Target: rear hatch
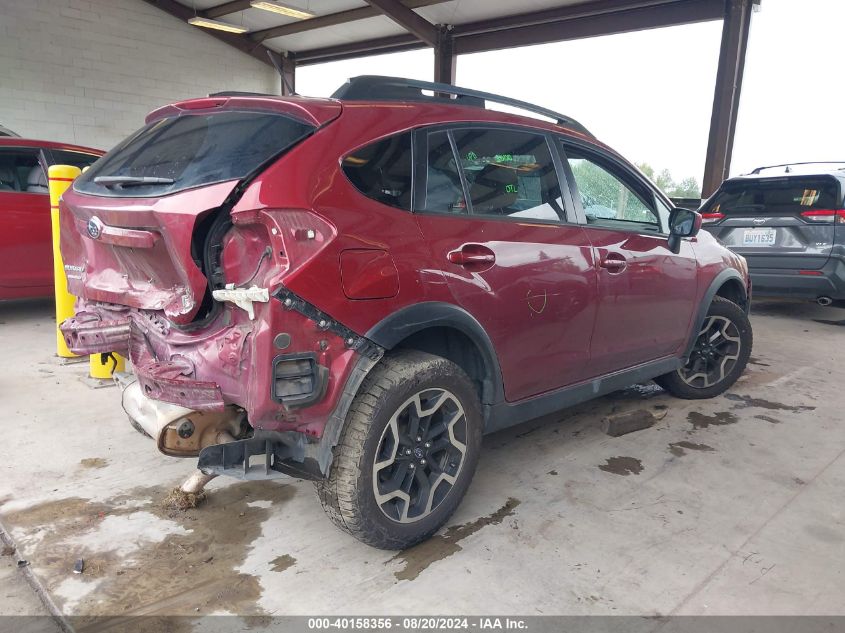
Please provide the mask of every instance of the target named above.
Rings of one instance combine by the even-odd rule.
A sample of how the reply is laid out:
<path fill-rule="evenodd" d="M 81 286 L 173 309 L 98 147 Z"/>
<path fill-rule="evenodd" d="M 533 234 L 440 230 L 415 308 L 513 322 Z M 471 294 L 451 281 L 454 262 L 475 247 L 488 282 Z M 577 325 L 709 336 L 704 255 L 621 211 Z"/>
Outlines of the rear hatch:
<path fill-rule="evenodd" d="M 61 245 L 70 292 L 77 296 L 145 309 L 162 310 L 175 323 L 189 323 L 199 311 L 208 286 L 203 269 L 205 233 L 217 211 L 231 206 L 251 179 L 295 145 L 341 114 L 340 103 L 323 100 L 228 97 L 191 100 L 163 108 L 148 116 L 147 125 L 116 147 L 75 181 L 72 189 L 65 193 L 61 202 L 62 238 Z"/>
<path fill-rule="evenodd" d="M 842 209 L 842 195 L 839 180 L 831 175 L 747 178 L 743 177 L 726 181 L 702 209 L 706 229 L 728 247 L 746 258 L 751 269 L 781 269 L 814 270 L 822 268 L 829 259 L 834 241 L 835 222 L 838 210 Z"/>

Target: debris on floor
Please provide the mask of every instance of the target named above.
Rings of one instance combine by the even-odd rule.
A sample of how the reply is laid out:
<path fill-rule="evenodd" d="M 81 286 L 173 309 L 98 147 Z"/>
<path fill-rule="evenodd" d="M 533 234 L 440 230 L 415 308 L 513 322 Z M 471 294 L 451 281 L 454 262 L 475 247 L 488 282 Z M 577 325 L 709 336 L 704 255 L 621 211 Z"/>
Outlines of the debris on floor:
<path fill-rule="evenodd" d="M 15 553 L 16 549 L 14 546 L 6 545 L 8 546 L 3 546 L 2 551 L 2 556 L 13 556 Z"/>
<path fill-rule="evenodd" d="M 613 437 L 618 437 L 633 432 L 649 428 L 655 424 L 659 418 L 650 411 L 645 409 L 636 409 L 636 410 L 613 414 L 603 418 L 601 424 L 601 431 Z"/>
<path fill-rule="evenodd" d="M 193 493 L 185 492 L 179 488 L 174 488 L 165 498 L 162 503 L 164 508 L 184 511 L 195 508 L 207 499 L 205 492 Z"/>

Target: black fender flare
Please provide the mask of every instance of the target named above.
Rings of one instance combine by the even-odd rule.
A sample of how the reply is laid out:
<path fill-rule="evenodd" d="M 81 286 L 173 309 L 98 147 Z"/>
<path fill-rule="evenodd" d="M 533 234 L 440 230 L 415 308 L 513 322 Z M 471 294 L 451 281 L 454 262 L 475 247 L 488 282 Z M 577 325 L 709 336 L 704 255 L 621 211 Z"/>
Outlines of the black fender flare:
<path fill-rule="evenodd" d="M 429 301 L 409 305 L 393 313 L 379 322 L 366 333 L 365 337 L 386 350 L 391 350 L 403 340 L 416 333 L 432 327 L 449 327 L 459 331 L 467 336 L 477 348 L 484 364 L 487 376 L 482 389 L 482 403 L 488 405 L 504 401 L 504 387 L 499 362 L 492 342 L 481 324 L 467 311 L 453 304 L 443 302 Z"/>
<path fill-rule="evenodd" d="M 700 331 L 706 317 L 707 312 L 714 298 L 717 294 L 720 288 L 728 281 L 735 280 L 739 282 L 745 294 L 746 300 L 746 304 L 745 308 L 747 313 L 749 308 L 748 301 L 748 290 L 745 282 L 739 272 L 734 269 L 725 269 L 720 272 L 710 283 L 702 298 L 693 322 L 693 328 L 690 335 L 690 339 L 684 352 L 683 358 L 686 362 L 694 346 L 697 337 L 696 334 Z"/>

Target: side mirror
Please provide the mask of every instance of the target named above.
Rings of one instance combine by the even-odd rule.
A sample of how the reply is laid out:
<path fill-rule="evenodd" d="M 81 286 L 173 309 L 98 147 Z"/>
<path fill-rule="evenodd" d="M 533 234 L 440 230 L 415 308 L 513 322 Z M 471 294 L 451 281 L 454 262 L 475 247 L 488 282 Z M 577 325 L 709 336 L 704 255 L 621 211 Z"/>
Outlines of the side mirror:
<path fill-rule="evenodd" d="M 682 239 L 692 237 L 698 234 L 702 225 L 702 216 L 697 212 L 692 210 L 680 208 L 675 208 L 670 212 L 669 225 L 670 234 L 668 240 L 668 248 L 675 254 L 679 253 Z"/>

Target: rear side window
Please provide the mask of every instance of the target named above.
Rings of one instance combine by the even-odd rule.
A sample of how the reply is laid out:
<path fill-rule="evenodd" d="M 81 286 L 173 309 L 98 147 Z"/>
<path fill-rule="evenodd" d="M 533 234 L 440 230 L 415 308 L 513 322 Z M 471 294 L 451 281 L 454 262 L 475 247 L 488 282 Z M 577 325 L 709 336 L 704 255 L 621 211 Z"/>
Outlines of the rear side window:
<path fill-rule="evenodd" d="M 726 181 L 704 210 L 705 212 L 732 215 L 790 216 L 810 210 L 828 210 L 841 208 L 839 188 L 833 180 L 821 178 L 780 178 L 776 179 Z"/>
<path fill-rule="evenodd" d="M 464 129 L 453 132 L 459 162 L 466 184 L 472 214 L 520 219 L 531 219 L 551 221 L 560 221 L 564 219 L 560 188 L 551 154 L 545 136 L 516 130 L 494 129 Z"/>
<path fill-rule="evenodd" d="M 99 157 L 95 155 L 89 154 L 82 152 L 62 150 L 50 150 L 53 160 L 53 164 L 62 165 L 69 165 L 77 167 L 82 170 L 94 163 Z"/>
<path fill-rule="evenodd" d="M 244 177 L 270 159 L 292 146 L 311 132 L 314 127 L 285 115 L 264 112 L 223 111 L 210 114 L 189 114 L 161 119 L 146 126 L 106 155 L 73 184 L 77 191 L 98 195 L 128 197 L 161 196 L 190 188 Z"/>
<path fill-rule="evenodd" d="M 359 191 L 366 196 L 383 204 L 407 210 L 411 209 L 412 175 L 412 142 L 410 133 L 403 133 L 371 144 L 355 151 L 343 159 L 342 168 L 346 176 Z"/>

